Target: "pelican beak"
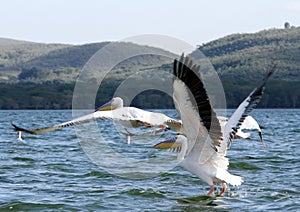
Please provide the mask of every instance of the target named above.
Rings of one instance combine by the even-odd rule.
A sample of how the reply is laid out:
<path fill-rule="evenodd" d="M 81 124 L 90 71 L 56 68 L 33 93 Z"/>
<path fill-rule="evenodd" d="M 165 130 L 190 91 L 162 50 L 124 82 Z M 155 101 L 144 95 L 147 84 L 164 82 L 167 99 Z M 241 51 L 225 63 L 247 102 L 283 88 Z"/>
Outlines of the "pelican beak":
<path fill-rule="evenodd" d="M 173 138 L 168 140 L 166 140 L 161 142 L 153 146 L 153 148 L 160 149 L 166 149 L 177 148 L 181 147 L 181 144 L 177 142 L 176 141 L 176 137 Z"/>
<path fill-rule="evenodd" d="M 116 109 L 116 106 L 112 105 L 112 100 L 108 102 L 96 109 L 95 112 L 98 111 L 107 111 Z"/>

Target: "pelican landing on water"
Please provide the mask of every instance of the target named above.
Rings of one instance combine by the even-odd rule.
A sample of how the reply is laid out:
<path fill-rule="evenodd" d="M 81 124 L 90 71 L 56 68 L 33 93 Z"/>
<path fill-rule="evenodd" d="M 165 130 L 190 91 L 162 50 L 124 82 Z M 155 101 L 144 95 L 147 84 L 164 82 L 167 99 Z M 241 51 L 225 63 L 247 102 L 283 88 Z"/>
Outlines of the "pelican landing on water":
<path fill-rule="evenodd" d="M 22 128 L 11 123 L 14 128 L 19 134 L 19 141 L 21 138 L 21 132 L 32 134 L 40 134 L 57 130 L 68 127 L 73 126 L 84 124 L 92 121 L 101 120 L 111 120 L 116 122 L 122 126 L 126 129 L 128 128 L 149 127 L 149 128 L 154 127 L 158 128 L 157 132 L 164 130 L 171 129 L 175 131 L 180 131 L 181 127 L 181 121 L 171 118 L 161 113 L 152 112 L 143 110 L 135 107 L 123 107 L 123 100 L 119 97 L 115 97 L 110 101 L 102 106 L 98 108 L 94 112 L 84 116 L 82 116 L 73 120 L 56 125 L 48 127 L 33 129 L 28 129 Z M 130 135 L 135 135 L 126 131 L 125 133 L 128 143 L 130 143 Z M 150 131 L 151 133 L 154 131 Z"/>
<path fill-rule="evenodd" d="M 181 56 L 180 61 L 176 60 L 174 62 L 173 72 L 175 77 L 173 83 L 173 99 L 177 110 L 181 117 L 183 128 L 183 134 L 169 140 L 158 143 L 153 147 L 158 149 L 175 148 L 179 148 L 180 150 L 177 156 L 178 161 L 180 166 L 199 177 L 203 181 L 210 185 L 210 189 L 207 195 L 212 195 L 214 191 L 214 184 L 223 184 L 220 196 L 226 191 L 228 183 L 234 186 L 239 186 L 243 181 L 242 177 L 230 174 L 227 170 L 228 169 L 229 161 L 226 155 L 228 149 L 235 135 L 245 119 L 248 115 L 256 106 L 260 102 L 266 82 L 275 71 L 275 65 L 270 71 L 259 86 L 253 90 L 250 94 L 239 106 L 229 119 L 223 128 L 211 104 L 199 72 L 201 66 L 193 65 L 193 61 L 186 57 Z"/>

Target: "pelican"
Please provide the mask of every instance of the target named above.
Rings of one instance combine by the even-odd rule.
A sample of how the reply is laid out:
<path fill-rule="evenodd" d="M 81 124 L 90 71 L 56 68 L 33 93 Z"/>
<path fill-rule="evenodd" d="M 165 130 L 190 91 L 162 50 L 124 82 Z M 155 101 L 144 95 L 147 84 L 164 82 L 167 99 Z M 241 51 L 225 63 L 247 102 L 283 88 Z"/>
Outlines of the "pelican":
<path fill-rule="evenodd" d="M 21 136 L 21 132 L 32 134 L 40 134 L 68 127 L 82 124 L 90 122 L 96 120 L 111 120 L 116 122 L 120 124 L 125 128 L 136 128 L 144 126 L 149 127 L 157 127 L 164 130 L 167 128 L 170 128 L 176 131 L 180 131 L 179 129 L 181 125 L 180 121 L 176 120 L 165 115 L 161 113 L 151 112 L 147 111 L 134 107 L 124 107 L 122 98 L 118 97 L 112 98 L 112 100 L 98 108 L 92 113 L 80 117 L 73 120 L 56 125 L 48 127 L 33 129 L 31 130 L 19 127 L 12 123 L 11 123 L 15 131 L 19 132 L 19 139 Z M 130 137 L 132 134 L 128 133 L 124 133 L 126 136 L 128 144 L 130 144 Z"/>
<path fill-rule="evenodd" d="M 159 133 L 170 129 L 175 131 L 179 133 L 183 132 L 181 120 L 176 120 L 165 115 L 160 113 L 155 113 L 147 111 L 134 107 L 123 107 L 123 99 L 119 97 L 115 97 L 111 99 L 111 100 L 95 110 L 95 112 L 78 118 L 73 120 L 56 125 L 48 127 L 34 129 L 30 130 L 19 127 L 12 123 L 11 123 L 14 128 L 14 130 L 18 132 L 18 140 L 23 140 L 21 134 L 23 132 L 31 134 L 40 134 L 57 130 L 71 126 L 79 125 L 90 122 L 94 120 L 112 120 L 117 122 L 123 126 L 125 132 L 122 134 L 125 134 L 128 144 L 131 144 L 131 135 L 141 135 L 153 133 Z M 261 131 L 257 122 L 251 116 L 247 116 L 243 124 L 236 134 L 236 138 L 250 138 L 250 133 L 245 133 L 240 130 L 242 129 L 257 129 L 261 135 Z M 138 134 L 130 132 L 126 129 L 131 128 L 143 127 L 141 126 L 152 127 L 158 126 L 160 128 Z M 220 121 L 224 127 L 228 120 L 226 117 L 219 116 Z M 252 124 L 245 125 L 245 121 L 249 119 L 249 121 Z"/>
<path fill-rule="evenodd" d="M 247 132 L 243 132 L 243 130 L 254 130 L 258 131 L 259 137 L 264 147 L 265 145 L 262 135 L 262 131 L 259 125 L 255 119 L 252 116 L 248 115 L 245 119 L 235 135 L 234 139 L 235 138 L 239 139 L 240 138 L 247 139 L 251 139 L 251 133 Z M 182 133 L 183 132 L 181 119 L 178 122 L 172 123 L 176 125 L 175 126 L 170 128 L 171 127 L 167 128 L 167 130 L 171 129 L 175 129 L 178 133 Z M 228 120 L 228 118 L 223 116 L 217 116 L 217 117 L 219 120 L 222 128 L 225 127 L 226 124 Z M 171 123 L 167 125 L 171 126 L 173 124 Z"/>
<path fill-rule="evenodd" d="M 236 134 L 236 137 L 241 138 L 251 139 L 251 135 L 250 133 L 246 133 L 242 131 L 243 129 L 248 130 L 257 130 L 260 138 L 264 146 L 265 146 L 265 144 L 262 137 L 262 132 L 260 127 L 256 120 L 251 116 L 249 114 L 242 123 Z"/>
<path fill-rule="evenodd" d="M 254 130 L 258 131 L 259 136 L 262 143 L 265 148 L 265 143 L 264 143 L 262 135 L 262 131 L 259 125 L 255 119 L 251 116 L 249 115 L 245 117 L 245 119 L 240 127 L 237 131 L 235 135 L 235 138 L 238 138 L 251 139 L 251 133 L 247 132 L 243 132 L 243 130 Z M 219 122 L 220 120 L 221 128 L 223 129 L 227 123 L 228 119 L 227 117 L 219 116 L 218 115 Z"/>
<path fill-rule="evenodd" d="M 256 120 L 251 116 L 249 115 L 247 116 L 246 116 L 242 124 L 238 129 L 234 137 L 236 139 L 241 139 L 239 138 L 247 139 L 251 139 L 251 134 L 248 132 L 244 132 L 241 130 L 254 130 L 258 131 L 260 139 L 264 147 L 266 146 L 264 141 L 262 137 L 262 132 L 260 127 Z M 228 121 L 228 118 L 223 116 L 217 116 L 218 120 L 220 121 L 221 129 L 223 130 Z M 183 132 L 182 125 L 181 121 L 179 124 L 180 127 L 176 128 L 179 129 L 177 132 Z M 178 142 L 173 148 L 180 149 L 181 147 L 181 146 Z M 170 143 L 172 143 L 171 141 Z"/>
<path fill-rule="evenodd" d="M 180 151 L 177 156 L 178 164 L 188 171 L 197 176 L 203 181 L 210 185 L 209 196 L 213 194 L 214 190 L 214 184 L 223 184 L 220 196 L 226 191 L 228 183 L 234 186 L 239 186 L 243 181 L 242 177 L 230 174 L 227 170 L 228 169 L 229 161 L 226 155 L 228 149 L 235 135 L 246 117 L 256 106 L 260 102 L 266 82 L 275 71 L 275 65 L 270 71 L 259 86 L 254 89 L 250 94 L 239 106 L 229 119 L 225 126 L 222 128 L 219 120 L 211 104 L 199 72 L 200 66 L 194 65 L 192 60 L 182 55 L 179 61 L 175 59 L 173 67 L 174 78 L 173 85 L 173 98 L 176 109 L 180 115 L 182 122 L 184 135 L 179 135 L 172 139 L 164 141 L 153 146 L 158 149 L 175 148 L 180 147 Z"/>

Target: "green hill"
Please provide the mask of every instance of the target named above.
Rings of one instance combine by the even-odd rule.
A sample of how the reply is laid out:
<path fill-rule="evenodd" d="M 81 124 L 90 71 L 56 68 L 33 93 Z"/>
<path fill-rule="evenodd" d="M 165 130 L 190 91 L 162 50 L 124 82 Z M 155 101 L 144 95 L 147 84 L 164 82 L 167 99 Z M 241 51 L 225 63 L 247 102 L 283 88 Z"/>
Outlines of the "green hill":
<path fill-rule="evenodd" d="M 287 29 L 275 29 L 265 30 L 255 33 L 235 34 L 224 37 L 202 45 L 198 47 L 210 60 L 222 80 L 226 95 L 228 107 L 236 107 L 250 92 L 263 77 L 272 64 L 277 64 L 277 71 L 269 82 L 262 101 L 259 107 L 278 108 L 300 108 L 300 27 L 294 27 Z M 0 108 L 4 109 L 71 108 L 73 87 L 79 72 L 92 55 L 110 42 L 86 44 L 82 45 L 44 44 L 0 38 L 0 93 Z M 98 106 L 108 100 L 113 94 L 116 87 L 128 76 L 138 70 L 153 69 L 160 71 L 172 69 L 171 59 L 157 55 L 141 55 L 116 65 L 106 78 L 105 82 L 101 85 L 104 92 L 99 95 L 94 105 Z M 172 108 L 172 99 L 157 91 L 149 91 L 135 97 L 133 104 L 140 107 L 165 108 Z M 171 54 L 163 50 L 147 46 L 142 46 L 130 43 L 117 43 L 119 51 L 114 52 L 115 56 L 133 50 L 150 50 L 160 54 Z M 97 73 L 90 76 L 92 82 L 96 82 Z M 156 99 L 149 103 L 145 99 Z"/>
<path fill-rule="evenodd" d="M 286 29 L 278 29 L 264 30 L 256 33 L 238 34 L 233 34 L 199 46 L 199 50 L 203 52 L 206 56 L 210 58 L 211 62 L 221 78 L 226 94 L 229 107 L 236 107 L 243 97 L 249 93 L 270 67 L 273 63 L 277 65 L 277 70 L 267 87 L 265 96 L 260 106 L 263 107 L 300 107 L 300 27 Z"/>
<path fill-rule="evenodd" d="M 4 39 L 0 39 L 0 81 L 8 83 L 33 82 L 38 83 L 58 81 L 69 83 L 75 81 L 79 72 L 88 60 L 99 50 L 111 42 L 96 43 L 81 45 L 44 44 Z M 133 70 L 138 70 L 144 68 L 148 68 L 162 65 L 171 61 L 166 58 L 159 56 L 146 57 L 141 55 L 141 56 L 136 57 L 122 63 L 122 67 L 118 67 L 124 72 L 129 72 Z M 113 56 L 117 56 L 126 52 L 134 51 L 139 52 L 150 51 L 158 54 L 165 54 L 173 56 L 175 55 L 162 49 L 147 46 L 135 45 L 137 44 L 120 42 L 121 43 L 115 43 L 119 50 L 115 52 Z M 125 75 L 124 73 L 119 74 L 112 77 L 119 78 Z M 98 76 L 90 76 L 94 78 Z"/>
<path fill-rule="evenodd" d="M 3 38 L 0 38 L 0 82 L 16 82 L 21 71 L 23 67 L 23 64 L 38 57 L 45 55 L 52 51 L 60 49 L 66 48 L 70 45 L 60 44 L 48 44 L 29 42 Z"/>
<path fill-rule="evenodd" d="M 0 63 L 0 91 L 3 95 L 0 95 L 0 109 L 48 109 L 71 108 L 72 102 L 72 94 L 75 82 L 81 69 L 98 50 L 111 43 L 107 42 L 79 45 L 42 44 L 4 39 L 0 39 L 0 48 L 3 42 L 0 57 L 3 63 Z M 159 67 L 172 62 L 170 58 L 159 55 L 168 55 L 174 59 L 175 55 L 171 53 L 161 49 L 148 46 L 143 46 L 131 43 L 118 42 L 112 44 L 117 47 L 117 51 L 113 52 L 112 57 L 117 57 L 128 52 L 152 52 L 152 55 L 140 55 L 128 59 L 116 65 L 105 78 L 104 87 L 105 92 L 101 93 L 101 97 L 97 100 L 96 105 L 102 104 L 112 96 L 116 87 L 120 84 L 122 79 L 137 71 Z M 89 75 L 89 84 L 97 83 L 99 73 L 96 72 Z M 6 55 L 10 55 L 9 59 Z"/>
<path fill-rule="evenodd" d="M 245 77 L 245 79 L 253 78 L 258 73 L 264 72 L 266 68 L 271 64 L 277 64 L 278 66 L 277 76 L 282 80 L 293 80 L 291 81 L 299 80 L 300 74 L 300 27 L 297 28 L 265 30 L 257 33 L 247 34 L 235 34 L 210 42 L 199 47 L 199 48 L 206 56 L 210 58 L 212 63 L 219 74 L 224 78 L 228 78 L 231 80 L 237 77 Z"/>

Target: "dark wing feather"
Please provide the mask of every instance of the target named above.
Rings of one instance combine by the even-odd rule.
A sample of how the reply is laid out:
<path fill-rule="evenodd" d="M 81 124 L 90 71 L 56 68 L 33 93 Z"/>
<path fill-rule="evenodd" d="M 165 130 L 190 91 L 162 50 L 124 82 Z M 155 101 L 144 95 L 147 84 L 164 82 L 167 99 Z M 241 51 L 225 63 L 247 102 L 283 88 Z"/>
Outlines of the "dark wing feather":
<path fill-rule="evenodd" d="M 238 130 L 245 119 L 254 108 L 258 105 L 261 100 L 265 86 L 268 80 L 276 70 L 276 65 L 274 65 L 263 80 L 260 85 L 253 90 L 250 94 L 239 106 L 230 118 L 227 123 L 225 127 L 225 133 L 229 133 L 229 145 L 230 145 L 237 131 Z"/>
<path fill-rule="evenodd" d="M 216 114 L 210 103 L 208 96 L 201 77 L 199 73 L 200 66 L 193 65 L 193 61 L 186 57 L 184 59 L 183 54 L 179 62 L 176 58 L 174 62 L 173 72 L 174 76 L 181 80 L 187 86 L 190 91 L 193 98 L 189 99 L 195 99 L 195 107 L 197 108 L 201 121 L 209 134 L 214 143 L 215 146 L 220 146 L 222 139 L 222 133 L 220 124 Z"/>

